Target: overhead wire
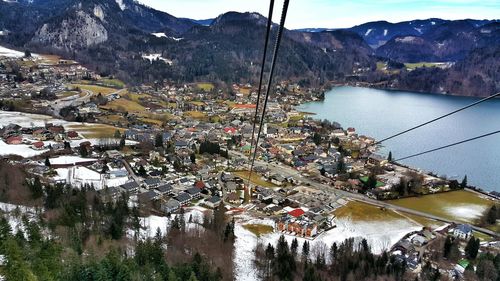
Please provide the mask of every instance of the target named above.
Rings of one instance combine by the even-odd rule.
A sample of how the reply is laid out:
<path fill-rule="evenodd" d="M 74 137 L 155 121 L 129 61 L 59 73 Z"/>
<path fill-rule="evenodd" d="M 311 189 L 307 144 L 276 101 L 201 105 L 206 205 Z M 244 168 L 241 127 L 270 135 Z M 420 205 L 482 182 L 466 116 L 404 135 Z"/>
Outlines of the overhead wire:
<path fill-rule="evenodd" d="M 251 143 L 251 147 L 250 152 L 252 152 L 252 148 L 255 140 L 255 135 L 256 125 L 258 121 L 258 116 L 260 105 L 260 100 L 263 80 L 265 68 L 265 64 L 267 55 L 268 44 L 272 25 L 272 19 L 274 7 L 274 0 L 271 0 L 270 3 L 266 31 L 264 47 L 262 60 L 259 80 L 255 113 L 253 120 L 252 136 Z M 250 176 L 249 175 L 247 186 L 250 182 Z"/>
<path fill-rule="evenodd" d="M 496 131 L 478 136 L 464 140 L 450 144 L 436 148 L 422 152 L 418 153 L 408 156 L 400 158 L 393 161 L 399 161 L 411 158 L 430 153 L 440 150 L 458 145 L 465 143 L 483 138 L 494 135 L 500 133 L 500 129 Z"/>
<path fill-rule="evenodd" d="M 487 97 L 468 105 L 448 113 L 428 121 L 398 133 L 385 138 L 372 144 L 373 145 L 377 145 L 381 143 L 412 131 L 432 123 L 447 117 L 455 114 L 462 111 L 475 106 L 489 100 L 500 96 L 500 92 L 493 95 Z"/>
<path fill-rule="evenodd" d="M 284 0 L 280 23 L 275 43 L 274 48 L 272 59 L 271 66 L 267 83 L 266 93 L 262 110 L 262 115 L 261 115 L 259 127 L 255 144 L 255 148 L 253 154 L 248 178 L 249 182 L 251 178 L 254 166 L 260 138 L 263 126 L 264 126 L 264 122 L 267 105 L 273 80 L 274 72 L 281 42 L 282 35 L 284 30 L 284 26 L 286 19 L 289 4 L 289 0 Z"/>

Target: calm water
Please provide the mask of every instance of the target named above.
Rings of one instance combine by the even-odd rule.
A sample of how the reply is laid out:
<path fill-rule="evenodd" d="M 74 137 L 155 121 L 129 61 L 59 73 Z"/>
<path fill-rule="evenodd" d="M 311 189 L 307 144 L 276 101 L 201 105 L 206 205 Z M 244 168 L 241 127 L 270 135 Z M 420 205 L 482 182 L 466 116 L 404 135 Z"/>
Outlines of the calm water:
<path fill-rule="evenodd" d="M 409 128 L 449 112 L 478 100 L 474 98 L 448 96 L 397 91 L 391 91 L 352 87 L 338 87 L 328 92 L 323 102 L 312 102 L 299 106 L 300 110 L 317 114 L 315 118 L 340 122 L 344 128 L 355 127 L 358 134 L 363 134 L 380 139 Z M 386 155 L 390 150 L 396 159 L 494 131 L 500 130 L 500 100 L 491 100 L 406 134 L 390 140 L 384 143 L 381 153 Z M 469 184 L 475 185 L 484 189 L 500 191 L 500 134 L 402 161 L 406 164 L 452 178 L 460 181 L 464 175 L 468 176 Z"/>

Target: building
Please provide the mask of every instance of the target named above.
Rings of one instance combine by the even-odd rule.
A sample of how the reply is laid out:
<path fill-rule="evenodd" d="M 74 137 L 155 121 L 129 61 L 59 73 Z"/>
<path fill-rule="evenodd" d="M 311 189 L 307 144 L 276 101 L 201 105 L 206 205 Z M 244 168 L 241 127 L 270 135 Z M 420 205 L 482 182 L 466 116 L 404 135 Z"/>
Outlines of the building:
<path fill-rule="evenodd" d="M 139 189 L 139 185 L 134 181 L 130 181 L 132 182 L 128 182 L 120 186 L 126 192 L 130 194 L 134 194 L 138 193 Z"/>
<path fill-rule="evenodd" d="M 160 208 L 163 212 L 168 214 L 177 211 L 181 206 L 181 205 L 179 201 L 175 199 L 171 199 L 166 202 L 161 204 Z"/>
<path fill-rule="evenodd" d="M 466 240 L 472 235 L 472 228 L 470 225 L 466 224 L 459 224 L 461 225 L 457 225 L 453 231 L 453 235 L 454 237 Z"/>
<path fill-rule="evenodd" d="M 180 203 L 181 206 L 185 206 L 185 205 L 189 204 L 192 199 L 191 195 L 189 193 L 183 192 L 174 198 Z"/>
<path fill-rule="evenodd" d="M 205 204 L 207 207 L 215 209 L 216 208 L 221 204 L 221 198 L 217 196 L 214 196 L 206 200 Z"/>
<path fill-rule="evenodd" d="M 201 191 L 200 189 L 196 187 L 194 187 L 187 189 L 186 192 L 187 193 L 195 200 L 200 198 L 201 196 Z"/>

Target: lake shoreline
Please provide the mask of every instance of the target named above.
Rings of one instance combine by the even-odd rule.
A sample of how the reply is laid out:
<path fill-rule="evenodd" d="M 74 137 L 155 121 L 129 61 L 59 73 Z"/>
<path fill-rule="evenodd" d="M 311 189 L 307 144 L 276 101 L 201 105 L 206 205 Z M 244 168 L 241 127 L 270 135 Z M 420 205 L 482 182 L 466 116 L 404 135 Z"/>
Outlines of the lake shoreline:
<path fill-rule="evenodd" d="M 370 125 L 359 126 L 361 121 L 356 123 L 346 122 L 342 119 L 335 118 L 335 114 L 338 104 L 334 105 L 331 101 L 333 95 L 338 91 L 342 91 L 342 101 L 351 101 L 350 96 L 354 96 L 359 100 L 355 92 L 361 91 L 366 96 L 370 95 L 369 98 L 374 99 L 374 96 L 379 93 L 385 97 L 389 96 L 396 101 L 404 98 L 409 95 L 414 99 L 418 98 L 423 100 L 419 106 L 426 107 L 425 100 L 444 99 L 452 101 L 450 108 L 445 110 L 440 108 L 442 112 L 436 113 L 432 112 L 428 113 L 429 117 L 421 118 L 421 121 L 427 121 L 439 116 L 443 113 L 448 113 L 460 107 L 460 104 L 465 104 L 467 105 L 480 98 L 474 97 L 449 95 L 441 94 L 413 92 L 409 92 L 392 89 L 385 90 L 374 88 L 344 86 L 342 85 L 336 85 L 330 90 L 325 92 L 325 99 L 321 101 L 303 103 L 295 107 L 295 110 L 302 112 L 315 113 L 313 118 L 317 120 L 327 119 L 333 122 L 337 122 L 346 126 L 354 127 L 364 135 L 372 137 L 376 139 L 382 139 L 384 136 L 391 135 L 395 132 L 403 131 L 401 129 L 406 129 L 412 127 L 416 120 L 412 120 L 407 124 L 397 119 L 399 124 L 403 124 L 399 130 L 391 128 L 392 132 L 375 135 L 364 129 Z M 477 174 L 464 168 L 462 173 L 459 169 L 454 172 L 450 172 L 451 168 L 445 169 L 436 169 L 431 165 L 425 165 L 413 164 L 417 161 L 411 161 L 403 163 L 398 163 L 404 166 L 419 169 L 417 170 L 427 171 L 426 174 L 437 174 L 436 171 L 441 175 L 446 174 L 452 174 L 451 179 L 455 178 L 460 181 L 460 176 L 466 175 L 470 176 L 475 175 L 477 181 L 472 181 L 471 188 L 485 195 L 493 196 L 487 192 L 499 191 L 493 181 L 485 185 L 484 182 L 488 182 L 490 179 L 481 179 L 482 175 L 486 171 L 490 170 L 491 166 Z M 387 155 L 390 150 L 394 155 L 393 145 L 392 141 L 380 149 L 380 153 Z M 494 102 L 489 104 L 489 106 L 496 106 L 500 100 L 491 100 Z M 426 144 L 427 148 L 433 148 L 439 146 L 436 144 Z M 412 154 L 403 150 L 400 155 Z M 486 113 L 482 114 L 488 116 L 487 120 L 494 119 Z M 389 127 L 392 125 L 383 123 L 382 127 Z M 346 110 L 339 106 L 340 111 L 345 112 Z M 347 103 L 352 107 L 357 103 Z M 448 176 L 440 176 L 440 178 L 445 178 L 450 179 Z M 453 141 L 464 139 L 456 137 Z M 417 115 L 421 115 L 421 108 Z M 332 112 L 332 114 L 328 114 L 324 111 Z M 451 157 L 449 162 L 455 161 Z M 377 118 L 382 115 L 384 114 L 378 114 Z M 473 133 L 468 136 L 474 136 Z M 447 150 L 446 153 L 452 153 Z M 444 143 L 442 140 L 440 145 Z M 445 140 L 444 144 L 448 144 Z M 372 90 L 377 92 L 370 92 Z M 370 105 L 368 101 L 366 103 Z M 397 110 L 403 110 L 398 108 Z M 360 112 L 358 110 L 356 114 Z M 475 157 L 479 159 L 480 157 Z"/>

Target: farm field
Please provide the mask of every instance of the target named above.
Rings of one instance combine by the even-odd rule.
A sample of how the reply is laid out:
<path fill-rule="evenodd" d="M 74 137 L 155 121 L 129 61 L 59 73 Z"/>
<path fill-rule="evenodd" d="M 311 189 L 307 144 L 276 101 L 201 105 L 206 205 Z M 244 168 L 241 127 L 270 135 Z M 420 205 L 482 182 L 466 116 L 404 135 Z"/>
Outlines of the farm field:
<path fill-rule="evenodd" d="M 392 204 L 428 213 L 448 219 L 468 223 L 474 224 L 488 208 L 492 206 L 494 202 L 485 197 L 469 191 L 454 191 L 444 193 L 395 200 L 390 201 Z"/>

